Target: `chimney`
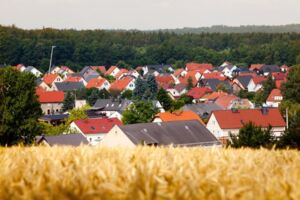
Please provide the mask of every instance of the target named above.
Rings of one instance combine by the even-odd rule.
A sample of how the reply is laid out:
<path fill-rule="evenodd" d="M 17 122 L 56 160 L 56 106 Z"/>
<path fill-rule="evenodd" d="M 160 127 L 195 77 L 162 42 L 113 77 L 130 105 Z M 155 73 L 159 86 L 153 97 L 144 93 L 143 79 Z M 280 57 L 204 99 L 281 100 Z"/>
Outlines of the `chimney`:
<path fill-rule="evenodd" d="M 262 107 L 262 109 L 261 110 L 263 115 L 267 115 L 269 111 L 267 107 Z"/>

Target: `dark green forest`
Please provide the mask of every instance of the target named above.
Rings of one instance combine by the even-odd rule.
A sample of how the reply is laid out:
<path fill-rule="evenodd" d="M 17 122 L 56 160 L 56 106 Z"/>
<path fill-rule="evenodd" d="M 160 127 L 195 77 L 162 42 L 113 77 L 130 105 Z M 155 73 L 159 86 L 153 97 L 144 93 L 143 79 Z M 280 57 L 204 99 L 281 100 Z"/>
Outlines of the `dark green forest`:
<path fill-rule="evenodd" d="M 17 28 L 13 26 L 9 27 L 0 26 L 0 65 L 15 65 L 21 63 L 28 66 L 30 65 L 38 67 L 41 71 L 46 71 L 49 65 L 49 59 L 52 44 L 56 46 L 53 56 L 53 65 L 66 65 L 76 70 L 80 70 L 83 66 L 90 65 L 118 65 L 135 67 L 139 65 L 154 64 L 173 64 L 178 67 L 182 67 L 185 62 L 195 61 L 196 62 L 209 62 L 215 65 L 219 65 L 226 60 L 239 65 L 248 65 L 252 63 L 279 64 L 278 65 L 284 64 L 293 65 L 300 62 L 300 34 L 294 33 L 224 33 L 178 34 L 170 32 L 156 31 L 152 32 L 134 31 L 85 30 L 61 30 L 46 28 L 38 30 L 25 30 Z"/>

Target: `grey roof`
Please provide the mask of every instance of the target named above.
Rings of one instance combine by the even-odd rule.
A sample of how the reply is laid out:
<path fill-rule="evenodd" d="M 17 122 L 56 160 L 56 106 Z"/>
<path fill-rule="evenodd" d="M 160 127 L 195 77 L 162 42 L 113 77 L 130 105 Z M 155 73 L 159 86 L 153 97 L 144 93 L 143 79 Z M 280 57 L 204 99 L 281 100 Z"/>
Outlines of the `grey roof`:
<path fill-rule="evenodd" d="M 210 88 L 214 91 L 215 91 L 217 90 L 217 86 L 222 83 L 223 84 L 231 91 L 232 90 L 232 86 L 230 84 L 228 80 L 222 81 L 218 79 L 205 79 L 201 80 L 204 85 L 209 87 Z"/>
<path fill-rule="evenodd" d="M 279 66 L 275 65 L 263 65 L 265 66 L 261 67 L 260 71 L 265 72 L 263 73 L 268 72 L 272 72 L 270 73 L 275 72 L 280 72 L 281 70 Z"/>
<path fill-rule="evenodd" d="M 43 82 L 41 78 L 37 78 L 35 81 L 35 83 L 37 86 L 41 84 Z"/>
<path fill-rule="evenodd" d="M 24 72 L 29 72 L 33 69 L 35 68 L 33 66 L 29 66 L 25 68 Z"/>
<path fill-rule="evenodd" d="M 123 99 L 98 99 L 94 105 L 93 107 L 96 108 L 102 108 L 103 111 L 117 111 L 121 113 L 133 102 L 131 100 Z"/>
<path fill-rule="evenodd" d="M 43 141 L 47 142 L 50 146 L 59 145 L 65 145 L 78 146 L 81 144 L 89 144 L 86 138 L 81 134 L 61 134 L 63 135 L 51 136 L 38 136 L 36 137 L 36 141 L 38 144 L 42 142 Z"/>
<path fill-rule="evenodd" d="M 85 81 L 88 82 L 92 79 L 94 78 L 98 78 L 99 76 L 99 75 L 96 71 L 96 73 L 91 74 L 85 77 L 84 78 Z"/>
<path fill-rule="evenodd" d="M 188 104 L 183 107 L 183 110 L 188 111 L 188 110 L 192 111 L 196 113 L 200 116 L 203 117 L 208 117 L 211 113 L 213 111 L 218 110 L 222 110 L 224 109 L 215 103 L 211 102 L 207 103 L 193 104 Z"/>
<path fill-rule="evenodd" d="M 189 146 L 205 146 L 220 145 L 220 143 L 210 131 L 197 120 L 193 120 L 189 121 L 179 121 L 156 123 L 147 123 L 128 125 L 118 126 L 125 134 L 134 144 L 160 145 Z"/>
<path fill-rule="evenodd" d="M 240 76 L 236 78 L 242 85 L 243 87 L 247 89 L 248 86 L 250 81 L 251 81 L 252 77 L 253 76 Z"/>
<path fill-rule="evenodd" d="M 84 84 L 81 82 L 56 82 L 54 83 L 58 90 L 61 91 L 72 91 L 79 90 L 83 88 L 84 88 Z"/>
<path fill-rule="evenodd" d="M 39 118 L 42 120 L 47 120 L 45 121 L 52 120 L 62 120 L 68 117 L 70 115 L 68 114 L 56 114 L 52 115 L 44 115 L 41 117 Z"/>
<path fill-rule="evenodd" d="M 93 108 L 94 110 L 98 110 L 100 109 L 103 111 L 116 111 L 121 113 L 133 102 L 132 100 L 124 99 L 98 99 L 94 105 Z M 156 106 L 159 101 L 155 100 L 153 100 L 152 103 L 154 107 Z M 156 108 L 160 109 L 163 107 L 158 107 Z"/>

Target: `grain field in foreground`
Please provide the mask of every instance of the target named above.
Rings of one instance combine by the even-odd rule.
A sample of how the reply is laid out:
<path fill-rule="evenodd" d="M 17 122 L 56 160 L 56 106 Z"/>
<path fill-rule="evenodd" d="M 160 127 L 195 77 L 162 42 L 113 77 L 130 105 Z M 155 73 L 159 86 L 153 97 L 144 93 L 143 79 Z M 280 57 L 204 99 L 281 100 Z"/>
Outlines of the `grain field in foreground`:
<path fill-rule="evenodd" d="M 58 200 L 65 199 L 189 199 L 300 199 L 300 151 L 285 151 L 251 150 L 247 149 L 233 150 L 190 148 L 154 148 L 140 147 L 133 149 L 116 149 L 81 147 L 77 148 L 65 147 L 33 147 L 27 148 L 19 147 L 0 148 L 0 199 L 54 199 Z"/>

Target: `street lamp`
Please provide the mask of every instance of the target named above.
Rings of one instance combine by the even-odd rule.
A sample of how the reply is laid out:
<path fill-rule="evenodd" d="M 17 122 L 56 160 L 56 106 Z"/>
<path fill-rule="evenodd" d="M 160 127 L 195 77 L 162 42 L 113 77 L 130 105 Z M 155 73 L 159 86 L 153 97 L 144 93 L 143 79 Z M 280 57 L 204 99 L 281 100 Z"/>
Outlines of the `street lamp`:
<path fill-rule="evenodd" d="M 52 63 L 53 51 L 56 46 L 52 46 L 51 49 L 50 61 L 49 66 L 49 73 L 50 75 L 51 67 Z"/>

